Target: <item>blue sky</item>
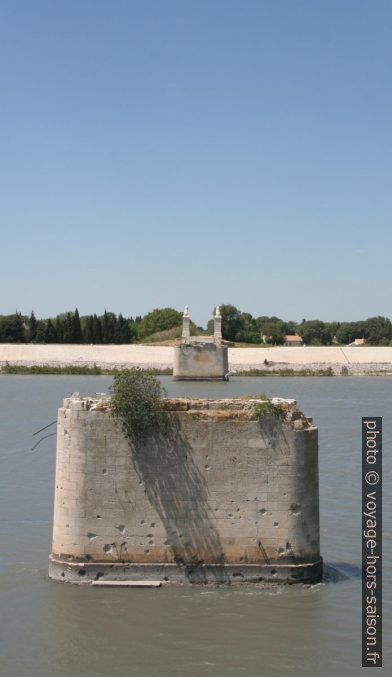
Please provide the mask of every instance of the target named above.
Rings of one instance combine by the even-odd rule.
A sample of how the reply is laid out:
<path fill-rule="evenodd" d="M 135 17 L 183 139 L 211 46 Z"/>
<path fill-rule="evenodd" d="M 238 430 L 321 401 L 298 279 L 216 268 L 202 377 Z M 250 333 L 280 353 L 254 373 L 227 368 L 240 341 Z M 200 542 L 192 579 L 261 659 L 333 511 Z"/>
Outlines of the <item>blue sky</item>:
<path fill-rule="evenodd" d="M 391 237 L 392 4 L 386 0 L 269 0 L 180 0 L 110 0 L 0 0 L 0 143 L 1 313 L 20 311 L 42 317 L 78 307 L 81 314 L 110 310 L 128 315 L 142 314 L 155 307 L 189 305 L 194 321 L 205 325 L 215 304 L 229 302 L 255 315 L 277 315 L 285 319 L 353 320 L 379 314 L 391 316 L 390 287 Z"/>

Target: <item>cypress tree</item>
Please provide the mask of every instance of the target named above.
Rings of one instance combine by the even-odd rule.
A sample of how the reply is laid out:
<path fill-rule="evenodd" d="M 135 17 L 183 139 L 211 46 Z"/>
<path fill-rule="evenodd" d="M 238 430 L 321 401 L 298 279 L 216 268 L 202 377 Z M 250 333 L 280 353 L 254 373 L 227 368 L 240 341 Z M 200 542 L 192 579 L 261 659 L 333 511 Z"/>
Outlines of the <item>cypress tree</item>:
<path fill-rule="evenodd" d="M 76 308 L 74 313 L 73 316 L 73 338 L 72 342 L 75 343 L 82 343 L 83 341 L 82 331 L 78 309 Z"/>
<path fill-rule="evenodd" d="M 28 341 L 31 342 L 35 342 L 36 338 L 37 330 L 37 321 L 35 317 L 34 311 L 32 311 L 30 316 L 28 328 Z"/>
<path fill-rule="evenodd" d="M 46 341 L 46 322 L 43 320 L 39 320 L 37 321 L 36 342 L 39 343 L 45 343 Z"/>
<path fill-rule="evenodd" d="M 63 343 L 74 343 L 74 322 L 72 313 L 68 312 L 64 320 L 63 327 Z"/>
<path fill-rule="evenodd" d="M 51 319 L 50 318 L 47 322 L 46 326 L 45 337 L 45 342 L 48 343 L 56 343 L 57 341 L 57 335 L 55 327 L 53 324 Z"/>
<path fill-rule="evenodd" d="M 84 329 L 83 336 L 84 342 L 90 344 L 95 342 L 94 339 L 94 324 L 93 315 L 92 317 L 91 315 L 87 317 L 86 322 Z"/>
<path fill-rule="evenodd" d="M 59 343 L 63 343 L 64 341 L 64 326 L 63 322 L 60 317 L 57 317 L 55 321 L 55 327 L 57 339 L 58 344 Z"/>
<path fill-rule="evenodd" d="M 106 344 L 107 343 L 109 342 L 108 337 L 109 332 L 108 321 L 107 312 L 105 308 L 104 314 L 102 317 L 101 323 L 102 329 L 102 343 Z"/>
<path fill-rule="evenodd" d="M 94 313 L 93 320 L 93 343 L 98 344 L 102 344 L 103 341 L 102 336 L 102 328 L 101 319 L 95 314 Z"/>

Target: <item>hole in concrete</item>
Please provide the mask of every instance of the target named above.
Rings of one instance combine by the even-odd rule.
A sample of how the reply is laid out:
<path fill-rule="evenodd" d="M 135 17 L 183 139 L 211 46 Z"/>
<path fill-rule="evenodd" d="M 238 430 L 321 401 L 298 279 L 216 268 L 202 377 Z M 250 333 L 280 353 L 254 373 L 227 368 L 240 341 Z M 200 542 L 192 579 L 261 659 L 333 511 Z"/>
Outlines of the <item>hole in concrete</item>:
<path fill-rule="evenodd" d="M 244 577 L 242 573 L 240 572 L 236 572 L 232 574 L 232 577 L 235 578 L 242 578 Z"/>
<path fill-rule="evenodd" d="M 100 515 L 95 516 L 98 518 L 96 519 L 102 519 Z"/>
<path fill-rule="evenodd" d="M 149 543 L 150 545 L 154 545 L 154 541 L 152 540 L 150 540 Z"/>
<path fill-rule="evenodd" d="M 90 555 L 86 555 L 85 557 L 86 561 L 90 561 L 92 560 L 92 556 Z"/>
<path fill-rule="evenodd" d="M 271 575 L 274 576 L 278 573 L 277 572 L 275 569 L 271 569 Z"/>
<path fill-rule="evenodd" d="M 125 530 L 125 525 L 121 524 L 117 526 L 116 525 L 116 529 L 122 534 L 124 534 Z"/>
<path fill-rule="evenodd" d="M 87 538 L 88 537 L 90 541 L 96 538 L 97 536 L 97 534 L 92 532 L 88 532 L 87 534 Z"/>
<path fill-rule="evenodd" d="M 103 578 L 104 574 L 103 572 L 97 572 L 95 576 L 94 580 L 99 580 L 99 579 Z"/>
<path fill-rule="evenodd" d="M 69 524 L 66 524 L 66 528 L 69 528 Z"/>
<path fill-rule="evenodd" d="M 164 576 L 164 579 L 162 580 L 167 581 L 169 580 L 167 576 Z"/>
<path fill-rule="evenodd" d="M 145 520 L 141 520 L 140 524 L 143 525 L 145 522 Z"/>
<path fill-rule="evenodd" d="M 150 527 L 154 528 L 156 525 L 156 523 L 154 522 L 150 524 Z"/>
<path fill-rule="evenodd" d="M 258 577 L 257 581 L 258 579 L 258 582 L 262 582 L 263 581 L 263 577 Z"/>
<path fill-rule="evenodd" d="M 102 474 L 105 475 L 107 474 L 107 469 L 105 468 L 103 469 L 102 470 Z"/>
<path fill-rule="evenodd" d="M 145 549 L 144 552 L 147 554 L 150 552 L 149 549 Z"/>
<path fill-rule="evenodd" d="M 289 512 L 290 514 L 296 516 L 300 515 L 300 505 L 295 503 L 290 505 Z"/>
<path fill-rule="evenodd" d="M 63 571 L 61 574 L 61 577 L 65 577 L 65 573 Z"/>
<path fill-rule="evenodd" d="M 279 523 L 278 522 L 274 522 L 273 526 L 276 527 L 280 526 L 279 525 Z"/>
<path fill-rule="evenodd" d="M 105 544 L 103 548 L 103 550 L 105 553 L 109 553 L 112 549 L 112 545 L 110 544 Z"/>
<path fill-rule="evenodd" d="M 263 508 L 259 510 L 260 514 L 264 515 L 266 514 L 266 510 Z"/>
<path fill-rule="evenodd" d="M 203 467 L 207 470 L 210 470 L 211 468 L 211 466 L 210 465 L 206 465 Z"/>
<path fill-rule="evenodd" d="M 147 534 L 147 538 L 152 538 L 153 536 L 153 534 Z"/>
<path fill-rule="evenodd" d="M 86 574 L 86 570 L 84 569 L 79 569 L 78 574 L 80 576 L 85 576 Z"/>

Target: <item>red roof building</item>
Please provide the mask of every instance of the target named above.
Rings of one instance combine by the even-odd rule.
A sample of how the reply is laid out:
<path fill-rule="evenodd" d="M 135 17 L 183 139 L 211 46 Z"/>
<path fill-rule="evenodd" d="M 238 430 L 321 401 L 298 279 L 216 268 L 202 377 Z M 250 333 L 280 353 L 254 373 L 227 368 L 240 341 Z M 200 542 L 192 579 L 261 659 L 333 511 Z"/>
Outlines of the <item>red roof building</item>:
<path fill-rule="evenodd" d="M 303 346 L 304 342 L 302 337 L 298 335 L 286 335 L 285 338 L 285 345 L 288 346 Z"/>

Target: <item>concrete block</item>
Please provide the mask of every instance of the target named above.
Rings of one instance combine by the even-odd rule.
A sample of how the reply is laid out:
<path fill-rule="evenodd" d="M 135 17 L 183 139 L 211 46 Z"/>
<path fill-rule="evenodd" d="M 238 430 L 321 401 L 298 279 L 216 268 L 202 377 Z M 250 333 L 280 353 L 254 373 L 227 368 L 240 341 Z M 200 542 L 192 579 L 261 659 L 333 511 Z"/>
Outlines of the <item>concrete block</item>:
<path fill-rule="evenodd" d="M 161 440 L 136 451 L 132 449 L 108 411 L 90 410 L 94 403 L 91 398 L 75 408 L 75 399 L 70 400 L 68 409 L 59 410 L 53 539 L 50 575 L 61 580 L 85 583 L 104 572 L 105 580 L 133 580 L 132 571 L 143 580 L 164 580 L 154 574 L 170 564 L 168 579 L 173 582 L 198 582 L 252 580 L 258 570 L 261 577 L 272 576 L 274 580 L 313 580 L 320 575 L 317 445 L 317 430 L 304 428 L 296 431 L 278 416 L 251 421 L 252 406 L 242 400 L 198 401 L 193 409 L 191 400 L 171 402 L 170 415 L 176 418 L 178 436 L 167 444 Z M 276 574 L 265 569 L 276 564 Z M 153 576 L 145 565 L 155 567 Z"/>

